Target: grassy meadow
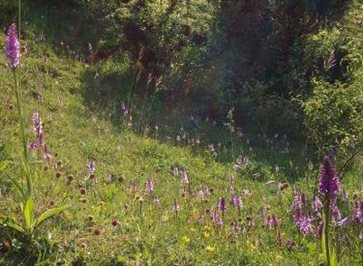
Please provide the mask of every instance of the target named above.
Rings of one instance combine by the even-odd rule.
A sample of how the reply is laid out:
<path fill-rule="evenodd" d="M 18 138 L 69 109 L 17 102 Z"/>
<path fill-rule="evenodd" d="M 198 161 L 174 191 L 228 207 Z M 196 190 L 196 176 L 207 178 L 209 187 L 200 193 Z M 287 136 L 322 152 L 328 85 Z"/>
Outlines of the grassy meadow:
<path fill-rule="evenodd" d="M 322 212 L 311 207 L 319 193 L 319 176 L 322 160 L 303 139 L 293 139 L 286 133 L 265 134 L 252 127 L 238 127 L 232 110 L 221 121 L 201 112 L 197 99 L 185 96 L 174 98 L 163 90 L 148 94 L 137 88 L 137 75 L 129 69 L 130 59 L 122 54 L 96 64 L 91 64 L 68 53 L 66 45 L 49 40 L 30 25 L 24 24 L 24 37 L 21 41 L 21 65 L 15 70 L 19 83 L 27 143 L 37 139 L 34 129 L 34 113 L 39 113 L 45 141 L 50 156 L 45 159 L 39 147 L 28 150 L 28 165 L 31 170 L 33 211 L 28 215 L 36 217 L 53 207 L 68 206 L 65 210 L 39 224 L 31 235 L 14 230 L 8 225 L 13 221 L 26 226 L 27 201 L 23 201 L 11 180 L 17 180 L 21 186 L 26 186 L 21 137 L 12 70 L 8 66 L 5 56 L 0 56 L 0 265 L 276 265 L 326 265 L 326 249 L 318 230 L 324 218 Z M 330 222 L 330 241 L 337 265 L 361 265 L 363 258 L 362 223 L 357 212 L 363 210 L 362 169 L 360 158 L 356 158 L 347 170 L 339 171 L 340 185 L 337 201 L 341 215 L 338 221 Z M 294 221 L 294 203 L 300 192 L 304 192 L 303 211 L 312 219 L 310 228 L 303 234 Z M 215 71 L 211 68 L 200 73 L 207 75 L 196 86 L 213 86 Z M 5 34 L 0 34 L 0 52 L 5 53 Z M 336 170 L 341 170 L 343 163 L 339 162 Z M 343 218 L 349 218 L 349 222 L 343 223 Z"/>

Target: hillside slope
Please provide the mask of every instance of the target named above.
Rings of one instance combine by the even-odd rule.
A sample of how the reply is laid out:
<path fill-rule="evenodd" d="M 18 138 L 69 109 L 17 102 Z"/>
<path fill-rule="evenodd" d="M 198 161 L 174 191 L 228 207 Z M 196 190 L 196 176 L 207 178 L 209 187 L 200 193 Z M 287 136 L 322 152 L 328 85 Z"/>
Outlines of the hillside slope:
<path fill-rule="evenodd" d="M 29 140 L 34 139 L 31 121 L 33 112 L 38 112 L 42 118 L 46 142 L 52 158 L 33 165 L 37 170 L 33 178 L 35 193 L 37 213 L 53 206 L 68 204 L 72 207 L 60 216 L 43 224 L 36 233 L 38 243 L 32 247 L 27 247 L 18 236 L 2 228 L 3 232 L 0 236 L 0 263 L 33 265 L 37 260 L 40 266 L 56 263 L 62 265 L 294 265 L 318 264 L 321 260 L 319 242 L 312 236 L 300 239 L 293 224 L 290 207 L 293 196 L 292 189 L 288 184 L 282 190 L 279 181 L 297 182 L 296 178 L 285 173 L 304 175 L 308 159 L 293 160 L 302 156 L 283 137 L 269 140 L 261 147 L 243 135 L 230 134 L 222 127 L 196 117 L 197 123 L 186 114 L 179 114 L 180 125 L 155 124 L 146 126 L 148 134 L 135 133 L 127 125 L 126 116 L 117 117 L 116 103 L 111 109 L 103 99 L 110 96 L 103 93 L 108 87 L 113 93 L 128 94 L 121 85 L 107 83 L 103 76 L 109 73 L 122 72 L 122 66 L 109 62 L 101 66 L 90 66 L 65 57 L 57 56 L 52 47 L 41 41 L 29 39 L 18 73 L 21 81 L 21 89 Z M 11 71 L 6 67 L 4 58 L 0 56 L 0 114 L 0 161 L 6 160 L 11 163 L 6 170 L 0 173 L 0 213 L 21 218 L 21 211 L 17 203 L 19 199 L 10 184 L 8 177 L 19 178 L 19 161 L 17 155 L 20 149 L 18 123 L 13 92 Z M 220 197 L 225 198 L 227 207 L 222 226 L 215 215 L 217 211 L 217 202 Z M 318 167 L 315 166 L 304 184 L 296 183 L 302 187 L 311 189 L 315 183 Z M 352 188 L 359 185 L 358 179 L 347 177 L 343 185 Z M 239 207 L 229 203 L 231 196 L 240 196 L 243 204 Z M 278 217 L 278 227 L 271 226 L 265 221 L 274 216 Z M 358 252 L 352 252 L 347 261 L 358 261 Z M 95 169 L 87 170 L 86 165 L 91 161 L 95 161 Z M 0 50 L 3 51 L 4 36 L 0 36 Z M 38 153 L 32 152 L 32 159 L 40 158 Z M 90 88 L 94 98 L 92 104 L 89 97 Z M 286 248 L 291 241 L 299 245 Z M 99 77 L 92 78 L 97 70 Z M 227 159 L 232 154 L 233 160 Z"/>

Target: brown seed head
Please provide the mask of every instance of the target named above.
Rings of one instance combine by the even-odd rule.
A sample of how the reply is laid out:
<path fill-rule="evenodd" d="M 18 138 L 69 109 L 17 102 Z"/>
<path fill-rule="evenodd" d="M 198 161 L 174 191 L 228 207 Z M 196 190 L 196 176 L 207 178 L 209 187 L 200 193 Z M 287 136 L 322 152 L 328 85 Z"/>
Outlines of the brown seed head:
<path fill-rule="evenodd" d="M 96 236 L 101 234 L 101 230 L 97 228 L 96 228 L 93 233 L 95 236 L 96 234 Z"/>

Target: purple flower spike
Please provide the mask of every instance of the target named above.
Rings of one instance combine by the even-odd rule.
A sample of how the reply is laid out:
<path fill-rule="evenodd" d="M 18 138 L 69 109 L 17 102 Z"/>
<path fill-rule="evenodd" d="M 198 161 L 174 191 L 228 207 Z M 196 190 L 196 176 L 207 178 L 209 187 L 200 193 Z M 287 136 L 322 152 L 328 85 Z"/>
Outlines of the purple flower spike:
<path fill-rule="evenodd" d="M 20 62 L 20 46 L 17 33 L 16 24 L 14 23 L 9 26 L 7 33 L 5 41 L 5 52 L 8 64 L 10 68 L 14 70 L 15 69 L 19 66 Z"/>
<path fill-rule="evenodd" d="M 96 166 L 95 161 L 91 160 L 87 163 L 86 167 L 87 171 L 91 173 L 92 173 L 96 170 Z"/>
<path fill-rule="evenodd" d="M 290 250 L 293 248 L 294 244 L 292 240 L 288 239 L 286 242 L 286 247 L 289 251 Z"/>
<path fill-rule="evenodd" d="M 355 205 L 353 212 L 353 217 L 354 221 L 358 222 L 363 223 L 363 202 L 361 201 L 357 201 L 356 200 Z"/>
<path fill-rule="evenodd" d="M 341 214 L 339 209 L 335 204 L 332 211 L 332 214 L 333 220 L 335 224 L 338 224 L 339 220 L 340 222 L 342 218 L 341 215 Z"/>
<path fill-rule="evenodd" d="M 42 121 L 39 113 L 37 112 L 35 113 L 33 113 L 32 118 L 34 132 L 36 137 L 38 141 L 39 146 L 44 146 L 44 135 L 42 127 Z"/>
<path fill-rule="evenodd" d="M 315 212 L 319 212 L 322 208 L 323 206 L 319 198 L 320 197 L 315 196 L 314 201 L 312 203 L 312 208 Z"/>
<path fill-rule="evenodd" d="M 37 147 L 37 143 L 33 141 L 32 141 L 28 144 L 28 148 L 30 151 L 34 151 Z"/>
<path fill-rule="evenodd" d="M 319 187 L 320 193 L 330 200 L 331 203 L 335 205 L 336 198 L 339 191 L 340 182 L 338 177 L 334 166 L 331 160 L 328 156 L 325 156 L 322 168 L 321 167 L 319 182 Z"/>
<path fill-rule="evenodd" d="M 315 234 L 316 237 L 320 239 L 322 235 L 323 229 L 323 222 L 320 220 L 317 227 Z"/>
<path fill-rule="evenodd" d="M 278 218 L 274 215 L 270 216 L 268 216 L 267 219 L 267 225 L 269 229 L 273 229 L 277 227 L 279 223 L 279 222 Z"/>
<path fill-rule="evenodd" d="M 299 231 L 304 235 L 306 235 L 312 232 L 313 231 L 312 224 L 313 219 L 312 216 L 308 215 L 301 217 L 301 218 L 299 222 Z"/>
<path fill-rule="evenodd" d="M 223 226 L 223 221 L 221 217 L 220 217 L 216 211 L 212 211 L 211 213 L 211 217 L 213 221 L 213 223 L 219 226 Z"/>
<path fill-rule="evenodd" d="M 153 178 L 148 178 L 148 179 L 145 186 L 145 194 L 149 195 L 154 192 L 154 183 L 152 179 Z"/>
<path fill-rule="evenodd" d="M 48 160 L 52 158 L 52 154 L 49 151 L 44 139 L 44 134 L 42 126 L 42 120 L 39 113 L 35 112 L 32 116 L 32 120 L 34 133 L 36 138 L 36 141 L 32 141 L 28 146 L 29 150 L 33 151 L 36 147 L 37 148 L 42 152 L 43 156 L 44 159 Z"/>
<path fill-rule="evenodd" d="M 181 182 L 186 185 L 189 183 L 189 179 L 187 174 L 185 170 L 183 172 L 182 170 L 180 174 L 181 180 Z"/>
<path fill-rule="evenodd" d="M 222 197 L 218 200 L 218 208 L 222 213 L 223 215 L 226 209 L 225 199 Z"/>
<path fill-rule="evenodd" d="M 50 160 L 52 157 L 52 155 L 49 151 L 46 144 L 44 144 L 43 157 L 45 160 Z"/>
<path fill-rule="evenodd" d="M 242 201 L 240 196 L 238 195 L 236 195 L 232 197 L 231 202 L 234 207 L 238 209 L 240 209 L 242 206 Z"/>
<path fill-rule="evenodd" d="M 293 217 L 295 224 L 299 227 L 300 222 L 303 216 L 303 212 L 304 202 L 305 199 L 304 194 L 297 190 L 294 191 L 295 194 L 293 203 L 292 207 L 293 211 Z"/>

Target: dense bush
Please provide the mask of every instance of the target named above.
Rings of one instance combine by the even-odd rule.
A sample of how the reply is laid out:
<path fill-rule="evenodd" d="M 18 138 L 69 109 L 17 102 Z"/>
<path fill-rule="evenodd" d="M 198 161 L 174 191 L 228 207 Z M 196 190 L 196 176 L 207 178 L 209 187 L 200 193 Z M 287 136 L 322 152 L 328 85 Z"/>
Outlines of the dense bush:
<path fill-rule="evenodd" d="M 204 46 L 208 39 L 212 28 L 215 15 L 215 5 L 209 1 L 204 0 L 192 1 L 178 1 L 172 0 L 160 1 L 85 1 L 80 0 L 79 2 L 84 11 L 84 15 L 88 21 L 96 20 L 97 26 L 93 29 L 93 33 L 99 37 L 98 42 L 95 44 L 97 48 L 110 47 L 120 47 L 123 51 L 127 51 L 137 63 L 140 73 L 147 77 L 150 75 L 154 78 L 158 79 L 176 68 L 182 67 L 178 60 L 179 53 L 188 54 L 185 50 L 189 50 L 193 46 Z"/>
<path fill-rule="evenodd" d="M 363 82 L 362 76 L 363 72 L 363 60 L 361 54 L 363 50 L 363 46 L 361 41 L 363 37 L 363 31 L 361 27 L 357 27 L 363 18 L 362 13 L 363 6 L 357 5 L 349 11 L 342 23 L 335 26 L 329 29 L 323 29 L 317 34 L 311 36 L 308 40 L 306 47 L 306 51 L 309 55 L 306 60 L 313 58 L 316 60 L 316 66 L 321 65 L 321 71 L 315 71 L 316 78 L 312 79 L 311 86 L 311 95 L 307 96 L 302 104 L 306 117 L 306 123 L 307 135 L 311 142 L 320 147 L 321 151 L 325 152 L 330 149 L 337 148 L 344 154 L 351 148 L 361 144 L 363 124 L 362 118 L 363 112 L 363 90 L 362 86 Z"/>
<path fill-rule="evenodd" d="M 313 85 L 313 94 L 308 100 L 303 103 L 304 109 L 306 116 L 306 125 L 308 137 L 322 152 L 326 152 L 334 148 L 339 148 L 343 151 L 360 141 L 362 136 L 363 124 L 362 118 L 363 112 L 363 93 L 362 88 L 354 85 L 348 86 L 340 83 L 330 84 L 324 81 L 316 81 Z"/>

